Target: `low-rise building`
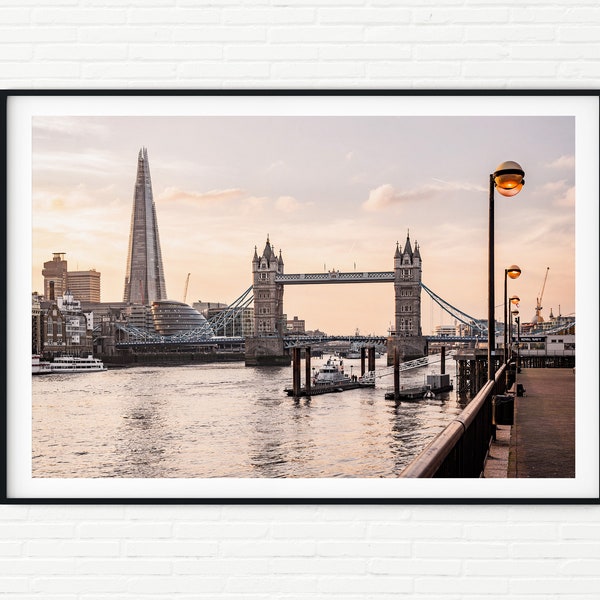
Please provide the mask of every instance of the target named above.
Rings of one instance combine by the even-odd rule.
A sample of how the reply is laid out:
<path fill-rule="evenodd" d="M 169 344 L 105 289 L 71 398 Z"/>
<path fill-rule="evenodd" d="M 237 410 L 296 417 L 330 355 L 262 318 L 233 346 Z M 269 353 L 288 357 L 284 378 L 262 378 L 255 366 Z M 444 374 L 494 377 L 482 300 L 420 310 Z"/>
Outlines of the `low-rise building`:
<path fill-rule="evenodd" d="M 42 343 L 44 356 L 49 357 L 65 355 L 76 356 L 86 356 L 92 353 L 93 313 L 86 314 L 82 311 L 80 302 L 74 299 L 71 293 L 67 292 L 54 301 L 50 300 L 41 303 L 42 328 Z"/>

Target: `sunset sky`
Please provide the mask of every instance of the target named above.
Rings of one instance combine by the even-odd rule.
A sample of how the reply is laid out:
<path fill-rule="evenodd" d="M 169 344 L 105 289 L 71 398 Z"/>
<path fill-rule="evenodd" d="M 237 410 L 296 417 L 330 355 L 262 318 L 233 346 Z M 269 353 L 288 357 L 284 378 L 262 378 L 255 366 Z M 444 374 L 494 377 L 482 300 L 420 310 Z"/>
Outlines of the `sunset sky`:
<path fill-rule="evenodd" d="M 43 291 L 42 265 L 56 252 L 65 252 L 70 271 L 94 268 L 101 272 L 102 301 L 122 301 L 138 150 L 147 147 L 169 299 L 182 300 L 187 273 L 191 273 L 186 301 L 231 302 L 251 285 L 251 262 L 255 246 L 261 251 L 268 236 L 285 261 L 285 272 L 392 270 L 396 242 L 418 241 L 423 262 L 423 282 L 446 300 L 474 317 L 486 318 L 487 292 L 488 176 L 503 161 L 514 160 L 525 169 L 525 187 L 515 198 L 496 197 L 496 305 L 503 303 L 503 268 L 516 263 L 523 275 L 509 286 L 509 294 L 519 294 L 522 322 L 532 319 L 546 270 L 550 266 L 541 315 L 575 314 L 575 117 L 529 114 L 521 116 L 388 114 L 312 115 L 211 114 L 172 116 L 98 113 L 32 116 L 32 290 Z M 306 320 L 306 327 L 333 333 L 386 333 L 393 322 L 393 288 L 392 284 L 285 287 L 284 312 Z M 423 292 L 423 333 L 429 334 L 436 324 L 454 324 Z M 496 318 L 502 321 L 502 308 L 498 306 Z"/>

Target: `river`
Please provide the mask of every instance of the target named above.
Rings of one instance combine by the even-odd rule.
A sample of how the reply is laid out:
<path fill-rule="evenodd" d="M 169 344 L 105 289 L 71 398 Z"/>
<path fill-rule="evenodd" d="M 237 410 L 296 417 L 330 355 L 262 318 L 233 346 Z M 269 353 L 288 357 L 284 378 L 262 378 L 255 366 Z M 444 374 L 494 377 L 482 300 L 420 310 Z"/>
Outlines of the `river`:
<path fill-rule="evenodd" d="M 245 367 L 243 362 L 181 366 L 120 368 L 97 373 L 33 376 L 32 476 L 42 478 L 321 478 L 357 477 L 395 478 L 419 451 L 466 405 L 453 391 L 435 398 L 397 404 L 384 398 L 385 391 L 393 391 L 392 376 L 380 378 L 375 389 L 360 389 L 299 399 L 287 396 L 282 389 L 291 385 L 292 367 Z M 401 373 L 401 386 L 410 387 L 424 383 L 425 374 L 439 372 L 439 364 Z M 360 360 L 345 360 L 345 370 L 359 375 Z M 377 368 L 385 367 L 385 358 L 377 359 Z M 454 361 L 447 361 L 452 380 Z M 312 365 L 318 367 L 324 359 L 312 359 Z"/>

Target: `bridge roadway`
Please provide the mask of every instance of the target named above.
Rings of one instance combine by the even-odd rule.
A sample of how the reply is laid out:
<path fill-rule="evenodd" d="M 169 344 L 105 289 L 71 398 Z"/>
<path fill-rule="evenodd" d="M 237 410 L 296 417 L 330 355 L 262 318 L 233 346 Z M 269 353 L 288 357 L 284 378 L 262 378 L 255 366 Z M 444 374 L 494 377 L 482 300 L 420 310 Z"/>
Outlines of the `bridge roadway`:
<path fill-rule="evenodd" d="M 334 283 L 350 283 L 383 282 L 395 282 L 394 271 L 378 272 L 343 272 L 332 270 L 327 272 L 319 273 L 293 274 L 277 274 L 274 282 L 286 285 L 292 285 Z"/>
<path fill-rule="evenodd" d="M 174 347 L 179 346 L 212 346 L 222 344 L 241 344 L 245 343 L 245 337 L 241 336 L 230 337 L 222 336 L 207 337 L 203 335 L 197 338 L 190 335 L 185 337 L 173 336 L 174 337 L 145 335 L 139 338 L 131 338 L 126 341 L 121 341 L 116 343 L 117 348 L 156 346 Z M 284 346 L 288 348 L 310 346 L 332 342 L 347 342 L 357 344 L 358 346 L 387 345 L 387 336 L 326 335 L 312 336 L 298 336 L 284 336 Z M 424 336 L 427 341 L 444 343 L 459 342 L 469 342 L 479 340 L 479 337 L 467 336 L 463 337 L 451 336 Z"/>

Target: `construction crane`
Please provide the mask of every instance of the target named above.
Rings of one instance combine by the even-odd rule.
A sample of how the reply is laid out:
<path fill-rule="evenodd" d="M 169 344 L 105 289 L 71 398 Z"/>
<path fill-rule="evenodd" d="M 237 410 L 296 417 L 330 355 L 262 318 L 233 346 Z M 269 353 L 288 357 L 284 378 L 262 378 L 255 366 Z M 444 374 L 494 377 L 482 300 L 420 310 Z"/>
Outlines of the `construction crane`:
<path fill-rule="evenodd" d="M 538 324 L 545 322 L 541 314 L 542 306 L 542 301 L 549 270 L 549 267 L 547 267 L 543 283 L 539 297 L 536 300 L 535 316 L 533 322 Z"/>
<path fill-rule="evenodd" d="M 190 277 L 190 273 L 188 273 L 186 279 L 183 296 L 183 303 L 185 303 L 186 302 L 188 287 Z"/>

